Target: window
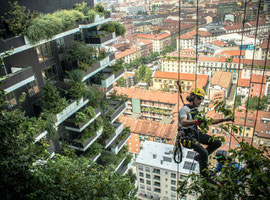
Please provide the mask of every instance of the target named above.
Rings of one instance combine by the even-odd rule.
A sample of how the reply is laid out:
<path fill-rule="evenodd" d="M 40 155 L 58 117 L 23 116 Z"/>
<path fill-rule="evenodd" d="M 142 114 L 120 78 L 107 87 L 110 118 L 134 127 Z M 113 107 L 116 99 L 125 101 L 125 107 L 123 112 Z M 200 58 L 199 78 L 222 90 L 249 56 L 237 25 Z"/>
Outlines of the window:
<path fill-rule="evenodd" d="M 6 94 L 5 98 L 8 104 L 8 108 L 12 108 L 13 106 L 17 105 L 17 101 L 15 97 L 14 92 L 9 92 L 11 93 Z"/>
<path fill-rule="evenodd" d="M 171 178 L 176 178 L 176 174 L 175 173 L 171 173 Z"/>
<path fill-rule="evenodd" d="M 146 178 L 149 178 L 150 180 L 150 174 L 146 174 Z"/>
<path fill-rule="evenodd" d="M 142 189 L 145 189 L 145 186 L 144 185 L 140 185 L 141 190 Z"/>
<path fill-rule="evenodd" d="M 175 180 L 171 180 L 171 184 L 174 185 L 176 185 L 176 181 Z"/>
<path fill-rule="evenodd" d="M 146 180 L 146 184 L 151 185 L 151 181 L 150 180 Z"/>
<path fill-rule="evenodd" d="M 145 171 L 148 172 L 150 172 L 150 168 L 149 167 L 145 167 Z"/>
<path fill-rule="evenodd" d="M 51 58 L 53 57 L 51 56 L 53 56 L 51 47 L 50 43 L 46 43 L 41 45 L 37 47 L 36 46 L 36 50 L 39 62 L 43 62 Z"/>
<path fill-rule="evenodd" d="M 160 170 L 158 169 L 154 169 L 153 172 L 159 174 L 160 174 Z"/>
<path fill-rule="evenodd" d="M 36 80 L 35 80 L 31 82 L 26 85 L 28 92 L 30 97 L 34 95 L 39 92 L 39 88 L 37 84 Z"/>
<path fill-rule="evenodd" d="M 188 151 L 186 158 L 193 159 L 195 156 L 195 152 L 193 151 Z"/>
<path fill-rule="evenodd" d="M 65 50 L 66 49 L 65 46 L 64 38 L 58 38 L 60 39 L 56 39 L 56 42 L 58 53 L 63 53 Z"/>
<path fill-rule="evenodd" d="M 45 80 L 49 80 L 53 82 L 56 82 L 58 80 L 58 76 L 56 66 L 55 64 L 52 65 L 46 68 L 42 71 L 42 75 L 44 79 Z"/>
<path fill-rule="evenodd" d="M 171 197 L 175 198 L 176 197 L 176 193 L 173 193 L 172 191 L 171 196 Z"/>
<path fill-rule="evenodd" d="M 189 170 L 195 170 L 196 164 L 197 163 L 193 163 L 191 162 L 185 161 L 183 168 Z"/>
<path fill-rule="evenodd" d="M 151 191 L 151 187 L 149 186 L 147 186 L 147 190 L 150 191 Z"/>
<path fill-rule="evenodd" d="M 139 171 L 139 176 L 143 177 L 144 175 L 144 173 L 140 172 Z"/>
<path fill-rule="evenodd" d="M 176 187 L 175 186 L 171 186 L 171 191 L 176 191 Z"/>
<path fill-rule="evenodd" d="M 154 188 L 154 192 L 161 193 L 161 190 L 158 188 Z"/>

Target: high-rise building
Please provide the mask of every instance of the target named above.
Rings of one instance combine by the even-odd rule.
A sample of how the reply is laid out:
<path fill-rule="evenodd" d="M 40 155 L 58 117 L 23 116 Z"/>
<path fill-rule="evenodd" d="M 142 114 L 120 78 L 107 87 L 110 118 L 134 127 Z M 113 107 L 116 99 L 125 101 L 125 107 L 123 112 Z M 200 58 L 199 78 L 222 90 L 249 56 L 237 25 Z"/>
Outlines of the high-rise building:
<path fill-rule="evenodd" d="M 177 164 L 173 161 L 173 145 L 166 144 L 148 141 L 145 141 L 139 155 L 136 160 L 137 178 L 138 187 L 139 191 L 139 199 L 150 199 L 175 200 L 177 199 L 177 195 L 176 191 L 177 187 L 177 181 L 180 180 L 186 179 L 190 173 L 198 173 L 199 169 L 198 163 L 193 159 L 195 155 L 194 151 L 183 148 L 183 159 L 181 163 L 177 168 Z M 188 195 L 186 199 L 197 199 L 192 195 Z"/>
<path fill-rule="evenodd" d="M 5 98 L 7 102 L 7 109 L 16 109 L 19 105 L 19 97 L 25 92 L 26 100 L 20 105 L 28 116 L 38 116 L 45 111 L 55 114 L 56 118 L 55 126 L 57 130 L 57 141 L 65 141 L 68 146 L 76 150 L 77 154 L 82 154 L 104 165 L 113 164 L 107 162 L 106 156 L 110 156 L 112 162 L 116 166 L 115 170 L 121 174 L 127 171 L 129 156 L 125 144 L 130 137 L 129 129 L 124 129 L 122 124 L 117 121 L 118 117 L 126 110 L 127 103 L 114 93 L 113 98 L 109 98 L 108 94 L 113 91 L 113 83 L 124 75 L 124 69 L 114 69 L 115 57 L 114 53 L 107 51 L 106 45 L 114 41 L 117 37 L 115 32 L 108 32 L 101 30 L 101 25 L 111 21 L 110 13 L 106 11 L 88 15 L 93 8 L 94 4 L 92 0 L 87 1 L 86 12 L 74 9 L 74 4 L 84 2 L 79 0 L 61 1 L 19 1 L 19 6 L 24 6 L 31 11 L 35 10 L 45 14 L 35 18 L 25 30 L 14 35 L 10 34 L 12 30 L 8 30 L 6 22 L 2 22 L 6 28 L 5 39 L 0 42 L 1 69 L 0 74 L 0 86 L 5 92 Z M 47 131 L 43 129 L 35 138 L 36 143 L 43 142 L 47 137 Z M 57 150 L 52 143 L 50 148 L 52 155 Z M 7 11 L 12 8 L 6 3 L 3 8 Z M 48 81 L 50 87 L 44 88 Z"/>

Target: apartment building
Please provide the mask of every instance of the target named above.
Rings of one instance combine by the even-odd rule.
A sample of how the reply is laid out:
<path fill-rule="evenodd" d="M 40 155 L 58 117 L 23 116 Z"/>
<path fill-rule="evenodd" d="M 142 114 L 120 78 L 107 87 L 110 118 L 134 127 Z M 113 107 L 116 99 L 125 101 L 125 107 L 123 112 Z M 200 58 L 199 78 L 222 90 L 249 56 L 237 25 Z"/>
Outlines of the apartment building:
<path fill-rule="evenodd" d="M 165 31 L 158 34 L 153 35 L 147 34 L 140 34 L 137 36 L 139 39 L 143 39 L 147 40 L 152 41 L 153 47 L 153 52 L 158 52 L 160 53 L 163 49 L 165 47 L 169 45 L 171 45 L 171 36 L 169 32 Z"/>
<path fill-rule="evenodd" d="M 124 112 L 127 106 L 126 102 L 116 96 L 114 100 L 110 99 L 108 95 L 113 89 L 113 83 L 124 75 L 124 69 L 116 71 L 112 68 L 115 62 L 115 57 L 114 53 L 106 52 L 105 48 L 106 44 L 113 42 L 116 38 L 115 33 L 105 33 L 100 31 L 100 25 L 111 21 L 110 13 L 97 13 L 94 19 L 90 20 L 85 17 L 83 21 L 79 19 L 66 29 L 62 27 L 62 31 L 53 35 L 50 39 L 46 38 L 37 38 L 30 40 L 28 35 L 24 35 L 12 37 L 0 42 L 1 56 L 2 63 L 1 68 L 1 88 L 6 92 L 7 109 L 16 109 L 19 105 L 19 99 L 23 92 L 26 94 L 26 100 L 20 105 L 28 116 L 34 116 L 38 117 L 43 110 L 43 106 L 46 105 L 48 110 L 56 116 L 55 126 L 57 130 L 57 139 L 64 141 L 80 155 L 83 155 L 97 162 L 106 152 L 115 157 L 114 163 L 116 172 L 120 174 L 127 172 L 128 164 L 124 162 L 127 157 L 127 150 L 123 148 L 130 137 L 130 132 L 123 128 L 123 124 L 117 122 L 118 117 Z M 67 4 L 63 5 L 58 1 L 47 1 L 49 6 L 44 6 L 43 2 L 30 4 L 28 2 L 21 5 L 26 5 L 31 10 L 50 12 L 53 16 L 55 11 L 65 7 L 72 13 L 74 4 L 83 1 L 69 1 Z M 64 106 L 56 111 L 53 111 L 50 105 L 54 105 L 58 102 L 45 102 L 44 91 L 43 87 L 48 81 L 52 84 L 51 88 L 55 88 L 49 92 L 55 91 L 53 95 L 59 95 L 60 100 Z M 85 62 L 89 63 L 82 69 L 78 57 L 73 58 L 71 63 L 67 62 L 68 51 L 72 49 L 81 56 L 80 51 L 95 52 L 95 56 L 88 56 Z M 99 90 L 104 91 L 103 100 L 109 104 L 106 108 L 101 109 L 99 102 L 94 100 L 95 96 L 87 95 L 81 93 L 76 96 L 79 91 L 74 88 L 75 84 L 80 84 L 88 94 L 97 92 Z M 42 130 L 39 135 L 35 135 L 35 144 L 46 140 L 47 130 Z M 76 80 L 73 85 L 68 84 L 73 80 L 71 76 L 67 76 L 67 72 L 71 74 L 75 74 L 75 70 L 77 75 L 81 76 L 82 80 Z M 94 2 L 87 0 L 88 6 L 86 9 L 93 10 Z M 53 156 L 55 150 L 51 144 L 49 149 Z M 110 132 L 105 133 L 107 127 L 110 127 Z M 79 116 L 83 116 L 83 120 L 78 120 Z M 109 137 L 103 137 L 110 133 Z M 40 32 L 45 31 L 40 28 Z M 102 120 L 99 116 L 103 116 Z M 99 148 L 97 152 L 97 145 Z"/>
<path fill-rule="evenodd" d="M 155 89 L 162 90 L 178 91 L 178 88 L 177 81 L 180 80 L 181 85 L 183 93 L 189 93 L 192 88 L 196 87 L 200 87 L 205 89 L 208 85 L 208 75 L 204 75 L 198 74 L 197 75 L 193 74 L 184 73 L 166 72 L 156 71 L 154 75 L 153 76 L 153 86 Z"/>
<path fill-rule="evenodd" d="M 270 146 L 270 112 L 263 111 L 259 111 L 256 120 L 257 124 L 256 122 L 254 141 L 253 142 L 258 145 Z"/>
<path fill-rule="evenodd" d="M 196 31 L 194 30 L 189 32 L 188 32 L 180 36 L 177 41 L 177 49 L 179 49 L 179 44 L 181 49 L 189 49 L 194 48 L 195 45 L 196 47 Z M 210 33 L 207 31 L 198 31 L 198 45 L 201 44 L 207 43 L 212 41 L 216 40 L 216 36 L 214 36 Z"/>
<path fill-rule="evenodd" d="M 180 53 L 180 60 L 179 57 L 179 53 L 175 52 L 170 53 L 165 56 L 161 57 L 161 71 L 166 72 L 191 73 L 195 73 L 196 69 L 196 55 L 191 52 L 190 54 L 185 52 Z"/>
<path fill-rule="evenodd" d="M 140 48 L 139 48 L 135 46 L 131 46 L 130 48 L 123 51 L 115 54 L 116 59 L 123 59 L 125 63 L 130 63 L 136 59 L 141 57 L 141 53 Z"/>
<path fill-rule="evenodd" d="M 183 159 L 177 171 L 178 166 L 177 165 L 172 158 L 173 156 L 173 145 L 158 143 L 149 141 L 145 141 L 140 153 L 136 160 L 136 169 L 137 180 L 139 192 L 138 198 L 145 200 L 152 199 L 177 200 L 177 181 L 186 179 L 187 176 L 191 173 L 199 173 L 199 167 L 197 162 L 193 160 L 196 152 L 183 148 L 182 147 L 183 155 Z M 191 200 L 196 199 L 196 197 L 189 194 L 186 199 Z"/>

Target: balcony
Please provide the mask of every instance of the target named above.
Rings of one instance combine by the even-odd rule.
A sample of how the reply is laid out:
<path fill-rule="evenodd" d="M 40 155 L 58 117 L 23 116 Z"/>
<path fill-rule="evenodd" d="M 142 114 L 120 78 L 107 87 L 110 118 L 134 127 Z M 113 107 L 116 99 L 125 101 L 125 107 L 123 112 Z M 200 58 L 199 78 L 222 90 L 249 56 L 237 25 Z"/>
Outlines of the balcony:
<path fill-rule="evenodd" d="M 123 130 L 123 124 L 119 123 L 120 124 L 115 123 L 117 124 L 113 124 L 115 128 L 115 132 L 111 138 L 106 140 L 105 143 L 105 148 L 109 147 L 112 143 L 118 136 Z"/>
<path fill-rule="evenodd" d="M 129 170 L 133 162 L 133 158 L 132 155 L 130 160 L 129 158 L 129 154 L 125 160 L 121 165 L 116 171 L 117 174 L 122 175 L 126 174 L 128 170 L 128 168 Z"/>
<path fill-rule="evenodd" d="M 102 60 L 94 64 L 86 71 L 84 71 L 83 77 L 83 81 L 84 81 L 93 76 L 107 67 L 112 64 L 113 64 L 113 63 L 115 59 L 114 53 L 107 53 L 107 56 Z"/>
<path fill-rule="evenodd" d="M 115 75 L 105 71 L 106 69 L 100 74 L 98 75 L 100 76 L 95 79 L 97 80 L 93 80 L 94 85 L 99 88 L 103 88 L 103 90 L 104 90 L 112 85 L 115 81 Z"/>
<path fill-rule="evenodd" d="M 48 132 L 46 131 L 45 131 L 40 134 L 33 137 L 35 138 L 34 143 L 36 143 L 37 142 L 48 134 Z"/>
<path fill-rule="evenodd" d="M 90 101 L 88 99 L 84 100 L 82 97 L 80 100 L 75 100 L 77 101 L 72 100 L 70 101 L 71 103 L 61 112 L 56 115 L 57 121 L 55 125 L 57 126 L 63 122 L 72 115 L 85 105 Z"/>
<path fill-rule="evenodd" d="M 119 171 L 118 170 L 124 162 L 126 159 L 126 157 L 124 157 L 120 162 L 117 166 L 116 164 L 115 172 Z"/>
<path fill-rule="evenodd" d="M 0 82 L 4 84 L 1 86 L 5 91 L 7 93 L 11 92 L 31 82 L 35 80 L 35 78 L 31 67 L 12 66 L 11 69 L 11 73 L 6 74 L 0 74 Z M 1 76 L 3 75 L 3 77 Z"/>
<path fill-rule="evenodd" d="M 96 131 L 94 135 L 90 137 L 85 140 L 82 140 L 82 137 L 85 133 L 80 134 L 78 137 L 79 139 L 70 140 L 69 138 L 68 142 L 70 147 L 74 149 L 82 151 L 86 151 L 101 135 L 103 131 L 103 129 L 98 130 L 100 131 Z"/>
<path fill-rule="evenodd" d="M 125 73 L 124 69 L 122 69 L 117 72 L 115 72 L 115 81 L 117 81 L 124 76 L 124 71 Z"/>
<path fill-rule="evenodd" d="M 160 176 L 154 176 L 154 178 L 152 179 L 159 181 L 160 181 Z"/>
<path fill-rule="evenodd" d="M 118 154 L 119 151 L 122 149 L 122 147 L 127 143 L 127 141 L 130 139 L 130 136 L 131 134 L 128 132 L 126 134 L 125 133 L 123 137 L 120 136 L 122 135 L 122 133 L 125 132 L 123 131 L 119 136 L 117 139 L 119 138 L 120 141 L 116 140 L 113 143 L 111 148 L 111 151 L 114 152 L 115 154 Z M 118 145 L 117 142 L 119 142 Z M 120 139 L 119 137 L 121 137 Z"/>
<path fill-rule="evenodd" d="M 127 102 L 113 100 L 109 100 L 109 104 L 108 111 L 106 114 L 109 118 L 112 123 L 126 110 L 127 106 Z"/>
<path fill-rule="evenodd" d="M 103 47 L 112 42 L 116 40 L 117 38 L 115 32 L 111 33 L 107 33 L 103 31 L 96 31 L 98 32 L 93 32 L 88 35 L 85 39 L 85 43 L 89 46 L 96 47 Z"/>
<path fill-rule="evenodd" d="M 10 49 L 19 47 L 25 45 L 25 41 L 23 36 L 16 36 L 2 41 L 0 42 L 0 46 L 1 52 L 5 52 L 10 50 Z"/>
<path fill-rule="evenodd" d="M 75 117 L 75 115 L 72 115 L 70 119 L 66 120 L 65 125 L 65 129 L 76 132 L 81 132 L 88 126 L 98 117 L 99 117 L 101 113 L 99 108 L 96 108 L 95 110 L 96 116 L 90 119 L 86 122 L 84 123 L 80 123 L 76 124 L 74 121 Z"/>

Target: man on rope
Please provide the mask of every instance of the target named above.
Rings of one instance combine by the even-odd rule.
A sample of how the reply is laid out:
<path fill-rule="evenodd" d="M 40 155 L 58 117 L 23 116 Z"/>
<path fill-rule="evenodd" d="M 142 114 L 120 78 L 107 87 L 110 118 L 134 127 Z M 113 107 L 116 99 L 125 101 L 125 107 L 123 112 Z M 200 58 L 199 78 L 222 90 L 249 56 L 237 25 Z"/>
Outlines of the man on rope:
<path fill-rule="evenodd" d="M 179 112 L 179 130 L 182 131 L 183 138 L 189 138 L 189 144 L 191 144 L 189 147 L 194 149 L 198 154 L 194 158 L 194 160 L 198 161 L 200 169 L 200 174 L 206 178 L 209 178 L 209 175 L 207 171 L 208 156 L 221 146 L 221 141 L 212 139 L 210 135 L 204 134 L 198 130 L 198 126 L 200 126 L 202 122 L 195 119 L 198 114 L 198 108 L 204 99 L 205 95 L 205 91 L 201 88 L 194 88 L 187 97 L 186 100 L 190 103 L 184 105 Z M 232 121 L 231 117 L 227 117 L 220 119 L 214 119 L 212 124 L 216 124 L 228 121 Z M 208 145 L 206 149 L 200 144 Z M 185 147 L 185 144 L 182 145 Z M 186 141 L 183 142 L 186 143 Z"/>

